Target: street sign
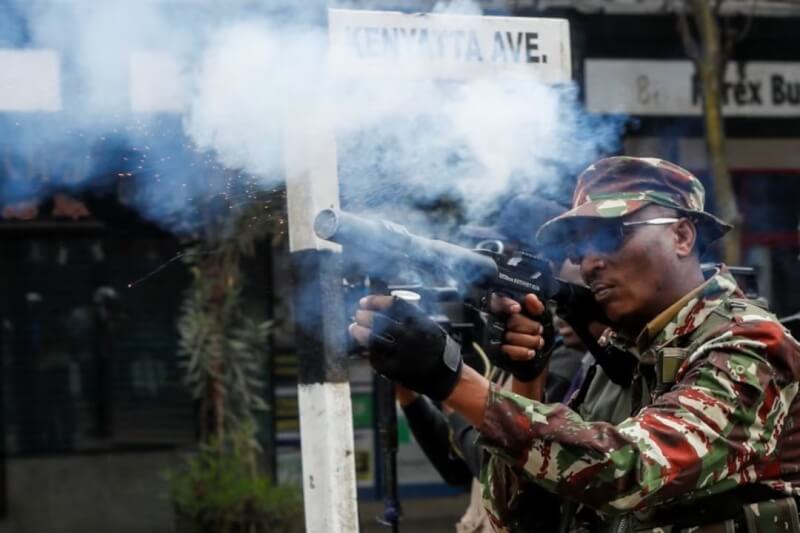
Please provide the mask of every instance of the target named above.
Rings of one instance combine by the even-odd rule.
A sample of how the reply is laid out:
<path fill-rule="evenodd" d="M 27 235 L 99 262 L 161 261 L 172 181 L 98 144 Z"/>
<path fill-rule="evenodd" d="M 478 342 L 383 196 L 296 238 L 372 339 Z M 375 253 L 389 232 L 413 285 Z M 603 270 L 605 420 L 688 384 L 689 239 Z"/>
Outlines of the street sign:
<path fill-rule="evenodd" d="M 329 30 L 332 66 L 337 73 L 356 74 L 362 78 L 377 74 L 401 77 L 425 76 L 440 79 L 466 79 L 510 72 L 535 76 L 545 83 L 563 83 L 571 80 L 571 63 L 568 21 L 559 19 L 431 14 L 407 14 L 396 12 L 357 11 L 331 9 L 329 13 Z"/>

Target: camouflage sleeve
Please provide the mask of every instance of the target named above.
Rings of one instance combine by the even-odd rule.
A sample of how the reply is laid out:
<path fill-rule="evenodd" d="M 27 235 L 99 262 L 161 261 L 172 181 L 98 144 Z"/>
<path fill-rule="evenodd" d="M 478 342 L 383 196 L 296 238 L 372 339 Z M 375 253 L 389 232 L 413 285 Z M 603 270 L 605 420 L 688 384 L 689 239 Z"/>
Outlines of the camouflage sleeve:
<path fill-rule="evenodd" d="M 737 327 L 701 345 L 682 366 L 676 386 L 638 414 L 615 426 L 604 422 L 589 423 L 564 405 L 547 405 L 494 389 L 490 391 L 484 424 L 479 428 L 491 457 L 482 474 L 487 511 L 500 523 L 513 523 L 513 513 L 522 511 L 515 507 L 516 490 L 524 483 L 518 477 L 528 477 L 551 491 L 560 493 L 612 515 L 679 497 L 688 499 L 720 492 L 738 485 L 779 476 L 775 448 L 789 407 L 797 392 L 796 369 L 783 368 L 769 357 L 769 352 L 781 352 L 780 344 L 788 341 L 778 324 L 762 323 Z"/>

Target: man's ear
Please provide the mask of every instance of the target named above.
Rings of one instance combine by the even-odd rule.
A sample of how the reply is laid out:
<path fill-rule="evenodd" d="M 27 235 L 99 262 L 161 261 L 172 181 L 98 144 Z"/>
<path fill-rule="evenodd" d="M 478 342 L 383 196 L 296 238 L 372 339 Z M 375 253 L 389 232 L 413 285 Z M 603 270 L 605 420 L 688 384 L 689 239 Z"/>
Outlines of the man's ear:
<path fill-rule="evenodd" d="M 684 218 L 675 224 L 674 228 L 674 232 L 676 248 L 676 252 L 680 258 L 688 257 L 696 247 L 697 241 L 697 230 L 695 225 L 691 220 Z"/>

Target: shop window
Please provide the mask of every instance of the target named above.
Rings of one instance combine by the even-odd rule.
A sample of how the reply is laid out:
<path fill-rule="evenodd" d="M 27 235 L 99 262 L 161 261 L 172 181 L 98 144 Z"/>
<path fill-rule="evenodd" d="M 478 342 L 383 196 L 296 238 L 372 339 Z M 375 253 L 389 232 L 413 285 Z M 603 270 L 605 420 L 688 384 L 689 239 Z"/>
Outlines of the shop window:
<path fill-rule="evenodd" d="M 127 285 L 175 255 L 177 243 L 163 237 L 143 237 L 77 236 L 60 233 L 57 227 L 27 239 L 23 230 L 12 239 L 6 231 L 0 240 L 0 277 L 3 288 L 0 314 L 6 449 L 9 454 L 45 453 L 170 445 L 193 442 L 195 436 L 193 403 L 182 381 L 177 351 L 176 323 L 180 302 L 190 277 L 180 262 L 128 290 Z"/>

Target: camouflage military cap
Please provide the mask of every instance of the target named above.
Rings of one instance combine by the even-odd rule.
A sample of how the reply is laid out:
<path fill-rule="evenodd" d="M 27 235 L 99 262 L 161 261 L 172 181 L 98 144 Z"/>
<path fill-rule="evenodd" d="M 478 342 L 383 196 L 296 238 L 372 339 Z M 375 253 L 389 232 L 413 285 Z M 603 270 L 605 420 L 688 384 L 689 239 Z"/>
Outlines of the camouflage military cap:
<path fill-rule="evenodd" d="M 648 205 L 655 204 L 675 209 L 688 215 L 696 223 L 703 245 L 719 239 L 732 227 L 704 210 L 705 190 L 698 178 L 682 167 L 661 159 L 619 156 L 602 159 L 591 165 L 579 175 L 573 195 L 572 208 L 568 211 L 544 224 L 536 236 L 540 243 L 545 244 L 562 241 L 576 219 L 609 219 L 627 216 Z"/>

